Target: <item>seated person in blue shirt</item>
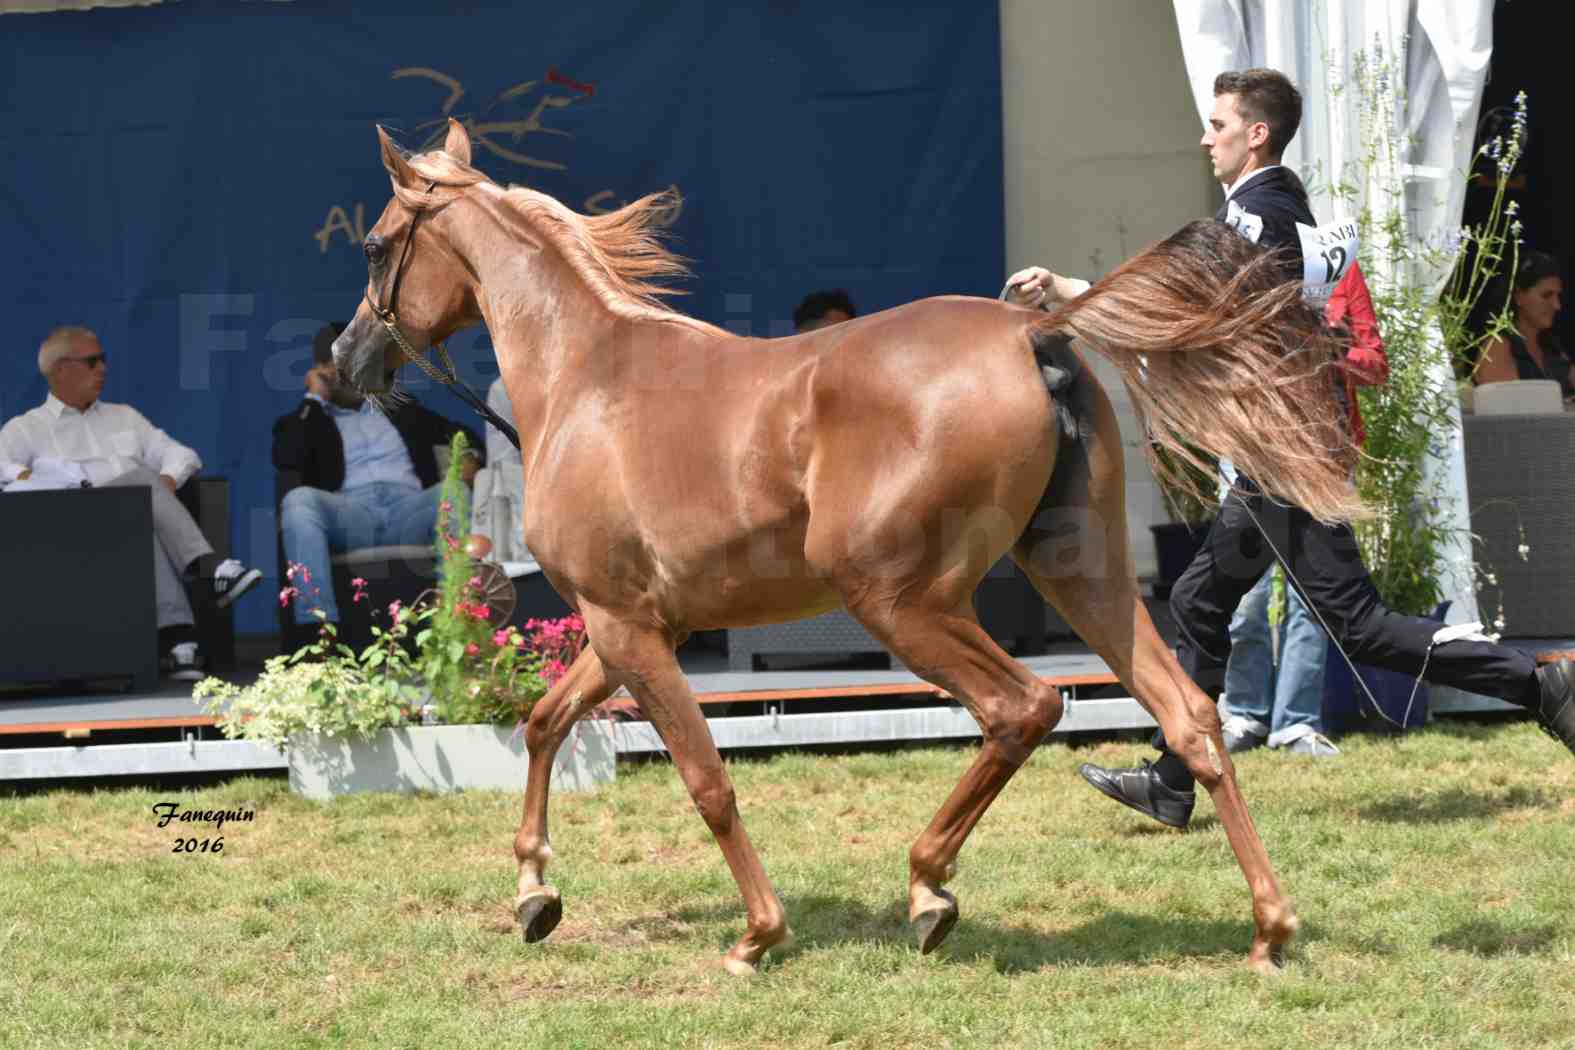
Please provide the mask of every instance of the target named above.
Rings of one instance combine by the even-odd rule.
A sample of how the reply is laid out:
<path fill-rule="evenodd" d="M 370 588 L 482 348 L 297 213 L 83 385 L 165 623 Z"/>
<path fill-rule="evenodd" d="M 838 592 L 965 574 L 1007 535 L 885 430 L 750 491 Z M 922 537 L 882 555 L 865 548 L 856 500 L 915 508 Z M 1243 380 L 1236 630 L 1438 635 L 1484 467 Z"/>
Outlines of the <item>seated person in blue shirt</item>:
<path fill-rule="evenodd" d="M 277 470 L 299 472 L 303 483 L 285 494 L 280 512 L 285 560 L 305 566 L 310 573 L 310 585 L 294 581 L 304 595 L 292 605 L 297 635 L 285 638 L 287 651 L 315 637 L 318 621 L 311 610 L 320 607 L 329 623 L 341 621 L 330 569 L 331 553 L 381 545 L 429 545 L 433 543 L 442 483 L 435 448 L 448 445 L 455 431 L 465 431 L 471 447 L 465 477 L 468 482 L 481 462 L 481 443 L 474 432 L 433 413 L 414 401 L 405 401 L 387 415 L 339 379 L 332 357 L 332 344 L 345 325 L 336 323 L 322 328 L 314 342 L 314 365 L 305 376 L 306 394 L 298 408 L 276 420 L 273 431 L 273 460 Z"/>

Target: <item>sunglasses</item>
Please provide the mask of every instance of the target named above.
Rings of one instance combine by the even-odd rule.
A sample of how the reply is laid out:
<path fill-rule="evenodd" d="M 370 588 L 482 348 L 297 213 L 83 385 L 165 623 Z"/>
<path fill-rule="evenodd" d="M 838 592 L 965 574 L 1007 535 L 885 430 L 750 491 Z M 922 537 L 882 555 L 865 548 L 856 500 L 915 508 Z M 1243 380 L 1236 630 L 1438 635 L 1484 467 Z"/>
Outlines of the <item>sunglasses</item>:
<path fill-rule="evenodd" d="M 107 359 L 107 354 L 103 352 L 92 355 L 77 357 L 67 357 L 62 360 L 77 362 L 81 363 L 90 368 L 101 366 L 105 364 Z"/>

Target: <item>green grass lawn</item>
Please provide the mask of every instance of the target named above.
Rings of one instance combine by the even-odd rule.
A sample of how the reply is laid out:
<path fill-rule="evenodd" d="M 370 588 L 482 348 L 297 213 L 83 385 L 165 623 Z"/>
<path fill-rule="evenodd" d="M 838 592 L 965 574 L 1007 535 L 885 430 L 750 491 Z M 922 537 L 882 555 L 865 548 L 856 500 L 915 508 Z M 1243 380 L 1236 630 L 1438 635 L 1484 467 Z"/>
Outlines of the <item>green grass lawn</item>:
<path fill-rule="evenodd" d="M 1342 758 L 1321 762 L 1255 751 L 1237 764 L 1259 828 L 1303 923 L 1285 971 L 1264 979 L 1244 967 L 1251 923 L 1245 885 L 1208 801 L 1201 800 L 1191 833 L 1170 832 L 1094 794 L 1074 773 L 1080 761 L 1125 762 L 1146 752 L 1139 743 L 1043 747 L 993 807 L 964 849 L 954 889 L 963 917 L 934 956 L 918 956 L 905 923 L 906 850 L 974 753 L 955 747 L 840 756 L 792 754 L 731 764 L 745 820 L 788 909 L 797 945 L 771 955 L 755 979 L 728 978 L 715 961 L 742 931 L 742 905 L 721 857 L 666 763 L 623 765 L 612 788 L 553 800 L 554 881 L 564 893 L 565 919 L 546 943 L 524 946 L 511 916 L 518 795 L 483 793 L 446 797 L 365 796 L 325 805 L 295 799 L 280 779 L 241 779 L 200 791 L 111 790 L 0 797 L 0 1047 L 283 1046 L 474 1047 L 765 1046 L 1385 1047 L 1575 1046 L 1575 760 L 1528 723 L 1487 726 L 1448 723 L 1402 740 L 1348 738 Z M 256 822 L 226 825 L 221 855 L 172 854 L 176 834 L 211 836 L 211 829 L 157 828 L 152 806 L 161 799 L 201 808 L 255 808 Z"/>

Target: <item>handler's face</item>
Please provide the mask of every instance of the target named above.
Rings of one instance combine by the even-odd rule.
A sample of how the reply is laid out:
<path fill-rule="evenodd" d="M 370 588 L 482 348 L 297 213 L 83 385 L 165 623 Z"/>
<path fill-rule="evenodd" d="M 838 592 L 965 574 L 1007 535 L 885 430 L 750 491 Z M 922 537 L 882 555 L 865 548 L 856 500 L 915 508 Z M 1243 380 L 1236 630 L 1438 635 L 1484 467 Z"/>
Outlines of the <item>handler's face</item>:
<path fill-rule="evenodd" d="M 1227 187 L 1240 177 L 1249 159 L 1251 129 L 1257 125 L 1246 122 L 1238 110 L 1236 96 L 1227 93 L 1215 96 L 1214 103 L 1207 127 L 1200 144 L 1207 150 L 1211 161 L 1214 177 Z"/>

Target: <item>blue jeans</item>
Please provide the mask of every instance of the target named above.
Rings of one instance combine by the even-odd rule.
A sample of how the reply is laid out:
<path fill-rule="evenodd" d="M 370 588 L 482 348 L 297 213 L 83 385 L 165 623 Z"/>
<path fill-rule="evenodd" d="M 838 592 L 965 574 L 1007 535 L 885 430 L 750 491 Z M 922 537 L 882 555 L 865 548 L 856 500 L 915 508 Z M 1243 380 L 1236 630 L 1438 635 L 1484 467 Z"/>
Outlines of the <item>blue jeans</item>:
<path fill-rule="evenodd" d="M 1322 706 L 1325 664 L 1329 647 L 1324 633 L 1294 588 L 1287 587 L 1285 616 L 1282 622 L 1279 668 L 1274 666 L 1268 612 L 1273 571 L 1271 567 L 1241 601 L 1230 623 L 1231 647 L 1220 708 L 1224 720 L 1243 719 L 1254 735 L 1267 736 L 1269 747 L 1282 747 L 1313 733 L 1323 733 Z"/>
<path fill-rule="evenodd" d="M 310 573 L 310 582 L 290 581 L 301 593 L 294 603 L 294 619 L 299 625 L 317 622 L 312 610 L 320 607 L 329 622 L 340 622 L 331 574 L 330 553 L 386 545 L 432 545 L 434 541 L 441 484 L 420 491 L 388 483 L 377 483 L 346 491 L 333 492 L 300 485 L 286 494 L 281 505 L 281 526 L 286 562 L 304 565 Z"/>
<path fill-rule="evenodd" d="M 1286 586 L 1286 609 L 1281 626 L 1280 662 L 1276 669 L 1268 613 L 1273 573 L 1272 563 L 1251 590 L 1242 598 L 1229 623 L 1231 646 L 1220 704 L 1224 721 L 1237 720 L 1254 735 L 1266 736 L 1269 747 L 1282 747 L 1313 733 L 1322 733 L 1322 700 L 1328 644 L 1324 632 L 1294 587 Z M 1238 476 L 1231 461 L 1225 460 L 1220 463 L 1222 503 Z"/>

